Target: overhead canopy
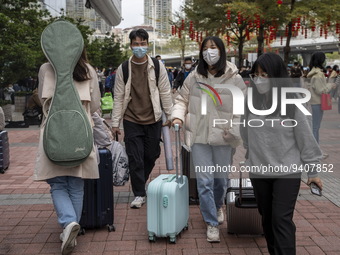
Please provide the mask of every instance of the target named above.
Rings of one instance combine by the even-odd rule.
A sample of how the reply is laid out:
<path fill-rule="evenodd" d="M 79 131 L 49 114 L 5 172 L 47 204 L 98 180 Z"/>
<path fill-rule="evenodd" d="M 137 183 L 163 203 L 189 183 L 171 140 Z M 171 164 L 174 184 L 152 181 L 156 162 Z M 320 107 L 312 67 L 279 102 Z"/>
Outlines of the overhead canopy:
<path fill-rule="evenodd" d="M 87 8 L 91 8 L 91 7 L 104 19 L 106 23 L 112 26 L 116 26 L 120 23 L 122 19 L 121 14 L 121 0 L 87 0 L 85 5 Z"/>

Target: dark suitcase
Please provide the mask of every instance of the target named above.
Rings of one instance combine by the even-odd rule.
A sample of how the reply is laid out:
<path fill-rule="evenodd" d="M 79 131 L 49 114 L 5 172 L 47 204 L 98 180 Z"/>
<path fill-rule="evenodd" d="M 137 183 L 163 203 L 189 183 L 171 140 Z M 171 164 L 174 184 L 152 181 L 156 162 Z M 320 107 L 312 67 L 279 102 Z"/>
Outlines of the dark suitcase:
<path fill-rule="evenodd" d="M 199 198 L 197 188 L 197 183 L 195 175 L 195 172 L 192 160 L 191 153 L 191 152 L 188 146 L 184 145 L 182 145 L 181 153 L 181 157 L 183 169 L 183 175 L 187 176 L 189 183 L 189 204 L 192 205 L 198 205 L 199 203 Z"/>
<path fill-rule="evenodd" d="M 42 121 L 41 117 L 24 117 L 24 122 L 29 125 L 36 125 L 40 126 Z"/>
<path fill-rule="evenodd" d="M 4 130 L 0 132 L 0 173 L 4 173 L 7 168 L 9 167 L 10 159 L 9 147 L 8 132 Z"/>
<path fill-rule="evenodd" d="M 100 148 L 99 151 L 100 158 L 99 171 L 100 179 L 86 179 L 84 185 L 84 195 L 82 215 L 80 222 L 81 228 L 81 233 L 84 234 L 86 228 L 99 228 L 105 226 L 107 226 L 109 232 L 115 231 L 115 227 L 113 226 L 114 214 L 113 187 L 112 156 L 110 150 L 104 148 Z"/>
<path fill-rule="evenodd" d="M 259 214 L 253 188 L 250 179 L 246 178 L 242 179 L 242 174 L 240 174 L 240 179 L 230 179 L 228 185 L 226 197 L 226 205 L 227 225 L 227 229 L 228 233 L 234 234 L 249 235 L 259 235 L 263 234 L 262 222 L 261 215 Z"/>

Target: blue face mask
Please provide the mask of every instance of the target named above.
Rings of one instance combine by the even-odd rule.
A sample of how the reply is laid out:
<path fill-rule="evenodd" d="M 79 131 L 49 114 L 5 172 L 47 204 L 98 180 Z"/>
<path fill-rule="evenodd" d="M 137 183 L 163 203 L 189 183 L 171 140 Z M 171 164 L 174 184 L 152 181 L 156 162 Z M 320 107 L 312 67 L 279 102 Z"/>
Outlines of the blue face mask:
<path fill-rule="evenodd" d="M 148 49 L 147 45 L 146 47 L 132 47 L 133 54 L 138 58 L 143 58 L 146 54 L 148 50 Z"/>

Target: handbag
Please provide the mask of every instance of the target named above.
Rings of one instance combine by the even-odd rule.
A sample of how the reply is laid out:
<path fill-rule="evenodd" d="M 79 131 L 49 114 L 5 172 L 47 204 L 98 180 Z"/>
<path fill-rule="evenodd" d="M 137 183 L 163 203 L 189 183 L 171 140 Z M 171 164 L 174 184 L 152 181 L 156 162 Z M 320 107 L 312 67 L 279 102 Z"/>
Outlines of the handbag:
<path fill-rule="evenodd" d="M 113 95 L 109 92 L 107 92 L 103 95 L 105 96 L 101 98 L 101 109 L 102 111 L 106 111 L 110 110 L 109 111 L 113 109 L 113 101 L 114 103 L 112 96 Z"/>
<path fill-rule="evenodd" d="M 324 93 L 322 94 L 321 95 L 321 110 L 331 110 L 332 108 L 332 104 L 331 95 L 329 94 Z"/>

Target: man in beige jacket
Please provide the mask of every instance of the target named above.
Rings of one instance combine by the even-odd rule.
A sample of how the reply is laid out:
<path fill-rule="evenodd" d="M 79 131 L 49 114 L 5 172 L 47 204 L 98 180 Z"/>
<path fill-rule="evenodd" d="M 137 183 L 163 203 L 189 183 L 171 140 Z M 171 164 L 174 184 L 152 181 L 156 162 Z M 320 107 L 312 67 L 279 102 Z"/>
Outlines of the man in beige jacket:
<path fill-rule="evenodd" d="M 146 54 L 148 49 L 148 33 L 143 29 L 139 29 L 131 32 L 129 36 L 130 40 L 130 46 L 133 52 L 133 56 L 128 61 L 128 67 L 129 73 L 125 84 L 123 72 L 123 64 L 119 66 L 116 75 L 114 94 L 114 105 L 112 119 L 112 129 L 114 133 L 120 134 L 119 127 L 121 120 L 123 120 L 126 150 L 128 157 L 132 188 L 135 198 L 131 205 L 132 208 L 140 208 L 145 202 L 146 191 L 145 190 L 145 185 L 160 153 L 160 145 L 162 121 L 161 122 L 162 109 L 169 119 L 171 114 L 172 101 L 170 91 L 170 86 L 168 76 L 165 68 L 163 64 L 159 62 L 159 74 L 158 83 L 156 80 L 156 69 L 154 61 Z M 165 124 L 171 124 L 168 120 Z"/>

